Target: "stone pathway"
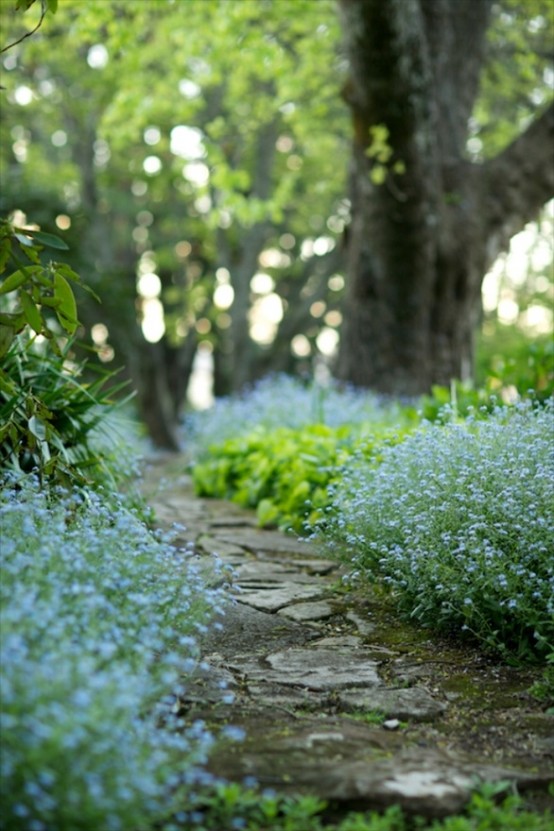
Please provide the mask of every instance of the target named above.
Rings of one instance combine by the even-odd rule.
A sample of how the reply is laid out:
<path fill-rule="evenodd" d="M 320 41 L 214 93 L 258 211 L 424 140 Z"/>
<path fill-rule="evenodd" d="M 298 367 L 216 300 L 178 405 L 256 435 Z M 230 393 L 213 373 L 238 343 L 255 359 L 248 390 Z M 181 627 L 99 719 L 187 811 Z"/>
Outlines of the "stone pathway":
<path fill-rule="evenodd" d="M 527 691 L 537 673 L 518 671 L 492 662 L 476 651 L 444 641 L 401 623 L 379 597 L 344 590 L 338 564 L 324 558 L 312 545 L 277 532 L 257 529 L 254 515 L 227 502 L 195 498 L 188 476 L 172 474 L 179 465 L 159 459 L 148 464 L 144 490 L 162 528 L 184 525 L 174 544 L 192 546 L 212 581 L 214 554 L 228 567 L 229 599 L 220 631 L 211 633 L 203 643 L 205 668 L 197 674 L 180 706 L 193 718 L 203 718 L 215 729 L 228 723 L 245 729 L 245 741 L 220 744 L 209 765 L 215 773 L 239 781 L 252 776 L 263 786 L 290 793 L 312 792 L 347 809 L 367 809 L 399 804 L 408 812 L 438 817 L 461 809 L 477 779 L 489 782 L 513 782 L 538 808 L 554 802 L 546 792 L 554 778 L 554 718 Z"/>

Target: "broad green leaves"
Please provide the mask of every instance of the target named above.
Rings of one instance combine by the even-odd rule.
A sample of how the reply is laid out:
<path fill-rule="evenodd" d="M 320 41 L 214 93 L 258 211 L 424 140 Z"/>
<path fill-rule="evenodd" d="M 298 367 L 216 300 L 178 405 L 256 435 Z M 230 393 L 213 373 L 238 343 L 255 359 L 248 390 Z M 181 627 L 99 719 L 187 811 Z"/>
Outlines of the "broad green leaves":
<path fill-rule="evenodd" d="M 70 335 L 74 333 L 78 323 L 75 299 L 71 287 L 59 270 L 54 273 L 54 298 L 57 302 L 56 313 L 61 324 Z"/>
<path fill-rule="evenodd" d="M 66 250 L 67 246 L 63 240 L 54 235 L 37 230 L 16 227 L 6 220 L 0 220 L 0 275 L 12 264 L 17 268 L 6 276 L 0 278 L 0 299 L 5 298 L 0 307 L 0 357 L 6 354 L 16 335 L 28 326 L 37 334 L 51 340 L 54 349 L 58 349 L 52 322 L 52 312 L 66 335 L 74 335 L 78 325 L 76 302 L 69 280 L 81 285 L 78 275 L 66 264 L 54 262 L 42 264 L 40 254 L 44 247 Z"/>
<path fill-rule="evenodd" d="M 249 436 L 229 440 L 222 444 L 212 447 L 208 458 L 194 466 L 193 479 L 197 493 L 201 495 L 228 498 L 243 506 L 256 508 L 260 526 L 275 525 L 301 533 L 322 518 L 331 498 L 328 487 L 340 479 L 340 468 L 348 459 L 357 456 L 369 464 L 377 464 L 381 459 L 383 446 L 399 443 L 410 430 L 406 429 L 374 428 L 370 432 L 359 425 L 332 428 L 319 423 L 298 429 L 282 428 L 271 431 L 260 429 L 253 431 Z"/>

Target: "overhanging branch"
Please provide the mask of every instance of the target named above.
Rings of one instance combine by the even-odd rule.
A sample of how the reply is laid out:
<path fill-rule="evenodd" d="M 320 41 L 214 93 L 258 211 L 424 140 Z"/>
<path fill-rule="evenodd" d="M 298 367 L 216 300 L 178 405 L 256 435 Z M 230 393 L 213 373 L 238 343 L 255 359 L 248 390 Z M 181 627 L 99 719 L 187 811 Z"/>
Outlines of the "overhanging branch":
<path fill-rule="evenodd" d="M 0 54 L 2 54 L 15 46 L 19 44 L 26 39 L 32 36 L 41 26 L 43 22 L 48 8 L 45 0 L 41 0 L 41 12 L 39 20 L 36 26 L 31 30 L 22 35 L 22 36 L 1 49 L 0 50 Z"/>
<path fill-rule="evenodd" d="M 489 237 L 496 236 L 499 251 L 505 246 L 506 240 L 536 216 L 540 209 L 554 194 L 554 102 L 516 139 L 503 152 L 482 165 L 483 201 L 483 217 Z"/>

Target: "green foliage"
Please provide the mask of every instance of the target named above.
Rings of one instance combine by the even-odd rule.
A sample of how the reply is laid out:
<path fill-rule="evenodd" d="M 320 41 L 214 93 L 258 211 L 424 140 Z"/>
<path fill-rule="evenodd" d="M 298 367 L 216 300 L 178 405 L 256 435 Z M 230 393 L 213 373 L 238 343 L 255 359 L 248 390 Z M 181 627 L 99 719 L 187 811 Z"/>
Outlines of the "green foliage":
<path fill-rule="evenodd" d="M 58 0 L 38 0 L 41 6 L 43 14 L 47 10 L 55 14 L 58 6 Z M 29 9 L 37 0 L 14 0 L 15 8 L 17 11 L 21 10 L 25 11 Z"/>
<path fill-rule="evenodd" d="M 419 408 L 423 418 L 431 422 L 449 420 L 453 417 L 458 418 L 464 418 L 477 415 L 483 417 L 492 412 L 497 404 L 497 397 L 490 392 L 482 388 L 477 389 L 472 385 L 454 381 L 450 387 L 434 385 L 430 395 L 421 397 Z"/>
<path fill-rule="evenodd" d="M 319 816 L 326 807 L 326 803 L 311 795 L 293 798 L 281 797 L 268 793 L 261 794 L 255 789 L 247 788 L 235 783 L 225 783 L 217 786 L 203 798 L 199 798 L 193 826 L 186 823 L 171 827 L 185 831 L 193 827 L 199 831 L 219 831 L 223 829 L 241 828 L 247 831 L 266 829 L 273 831 L 322 831 L 323 827 Z M 202 817 L 198 816 L 201 811 Z"/>
<path fill-rule="evenodd" d="M 499 801 L 498 794 L 506 789 L 506 783 L 491 786 L 484 786 L 473 794 L 463 813 L 443 819 L 427 820 L 420 817 L 407 817 L 398 806 L 392 806 L 384 811 L 352 812 L 340 821 L 329 821 L 325 816 L 327 804 L 311 796 L 291 798 L 264 793 L 235 784 L 224 784 L 216 787 L 207 795 L 199 800 L 193 819 L 176 821 L 167 826 L 163 831 L 220 831 L 235 828 L 245 831 L 425 831 L 517 831 L 551 831 L 552 812 L 537 813 L 526 810 L 524 801 L 518 795 L 510 795 Z"/>
<path fill-rule="evenodd" d="M 122 4 L 114 0 L 61 3 L 51 25 L 11 54 L 4 81 L 9 105 L 3 114 L 1 152 L 5 172 L 4 205 L 35 216 L 38 200 L 53 231 L 57 214 L 69 217 L 74 238 L 72 265 L 104 297 L 118 296 L 95 316 L 108 327 L 117 359 L 124 361 L 136 341 L 136 269 L 153 271 L 161 278 L 166 336 L 172 349 L 184 346 L 193 353 L 196 340 L 205 339 L 225 352 L 217 377 L 230 387 L 236 348 L 229 349 L 229 316 L 244 335 L 248 357 L 263 366 L 277 354 L 288 365 L 298 362 L 290 353 L 291 325 L 283 320 L 285 348 L 271 353 L 250 336 L 246 305 L 234 303 L 223 311 L 214 301 L 217 270 L 227 268 L 235 296 L 249 295 L 250 265 L 264 250 L 273 249 L 273 264 L 267 266 L 296 332 L 300 307 L 313 332 L 312 345 L 325 322 L 310 316 L 310 305 L 321 297 L 335 310 L 339 292 L 328 289 L 327 281 L 337 267 L 315 253 L 308 263 L 299 256 L 304 240 L 340 235 L 345 223 L 344 186 L 346 169 L 335 161 L 348 148 L 349 118 L 339 93 L 344 68 L 338 52 L 339 23 L 334 0 L 282 0 L 278 3 L 224 2 L 217 0 L 144 0 Z M 96 48 L 105 49 L 106 64 L 94 65 L 86 61 Z M 313 275 L 310 296 L 295 302 L 309 277 Z M 24 109 L 17 99 L 21 88 L 33 96 Z M 118 274 L 116 263 L 126 263 Z"/>
<path fill-rule="evenodd" d="M 52 322 L 52 314 L 56 318 L 63 331 L 70 336 L 74 334 L 78 326 L 76 302 L 70 283 L 83 284 L 79 277 L 67 264 L 51 261 L 46 264 L 41 263 L 40 253 L 44 248 L 68 250 L 66 243 L 55 235 L 31 228 L 19 228 L 6 219 L 0 219 L 0 276 L 8 269 L 9 274 L 2 276 L 0 284 L 0 297 L 3 302 L 0 308 L 0 358 L 6 354 L 15 336 L 27 327 L 51 341 L 52 348 L 60 354 Z M 0 368 L 0 384 L 6 380 Z"/>
<path fill-rule="evenodd" d="M 106 454 L 98 450 L 94 442 L 95 433 L 118 405 L 113 400 L 124 385 L 112 385 L 108 390 L 105 386 L 113 381 L 113 373 L 90 367 L 89 372 L 96 371 L 98 378 L 88 383 L 80 378 L 84 366 L 75 365 L 71 359 L 71 344 L 67 344 L 59 354 L 49 350 L 43 351 L 22 335 L 17 335 L 4 359 L 2 372 L 5 382 L 0 389 L 0 469 L 7 468 L 27 472 L 36 471 L 42 480 L 81 483 L 101 482 L 106 485 L 113 480 L 114 466 L 106 464 Z"/>
<path fill-rule="evenodd" d="M 501 151 L 506 145 L 517 137 L 522 125 L 528 123 L 539 107 L 547 106 L 552 99 L 552 87 L 549 65 L 554 34 L 554 18 L 551 0 L 503 0 L 492 5 L 492 17 L 487 36 L 488 59 L 481 79 L 480 92 L 472 119 L 472 128 L 482 147 L 477 154 L 490 157 Z"/>
<path fill-rule="evenodd" d="M 541 814 L 525 810 L 523 800 L 517 795 L 509 795 L 499 805 L 496 799 L 493 786 L 474 793 L 464 814 L 460 816 L 454 816 L 441 820 L 437 820 L 429 825 L 428 831 L 509 831 L 547 831 L 551 828 L 554 818 L 551 811 L 547 811 Z"/>
<path fill-rule="evenodd" d="M 372 433 L 364 433 L 363 429 L 345 426 L 333 428 L 318 423 L 298 429 L 282 428 L 271 431 L 260 429 L 243 438 L 232 439 L 211 448 L 207 459 L 195 465 L 192 476 L 198 495 L 227 498 L 243 506 L 256 508 L 260 526 L 274 525 L 301 533 L 323 516 L 330 499 L 328 489 L 340 477 L 339 468 L 354 454 L 373 465 L 380 460 L 383 447 L 400 441 L 407 431 L 373 428 Z"/>
<path fill-rule="evenodd" d="M 58 6 L 58 0 L 12 0 L 12 9 L 16 12 L 27 12 L 37 1 L 37 8 L 40 4 L 40 14 L 38 21 L 30 31 L 26 31 L 23 35 L 11 41 L 0 49 L 0 54 L 6 52 L 19 44 L 38 31 L 42 24 L 47 12 L 56 13 Z M 8 0 L 5 0 L 6 7 Z"/>
<path fill-rule="evenodd" d="M 531 339 L 516 327 L 499 324 L 489 333 L 483 332 L 478 342 L 476 374 L 476 383 L 501 396 L 504 390 L 513 393 L 514 389 L 521 396 L 527 396 L 531 390 L 535 399 L 543 401 L 554 395 L 554 343 L 551 337 L 545 336 Z"/>
<path fill-rule="evenodd" d="M 510 404 L 528 397 L 537 402 L 547 402 L 554 394 L 554 342 L 549 338 L 530 340 L 513 328 L 505 327 L 504 338 L 500 337 L 492 344 L 482 346 L 480 353 L 479 379 L 483 382 L 478 386 L 454 380 L 450 387 L 434 386 L 431 395 L 422 397 L 419 407 L 423 418 L 432 421 L 452 417 L 485 416 L 493 412 L 499 401 Z"/>
<path fill-rule="evenodd" d="M 70 283 L 82 285 L 80 278 L 66 263 L 53 262 L 43 263 L 40 256 L 44 247 L 67 251 L 65 242 L 57 236 L 32 228 L 19 228 L 7 220 L 0 220 L 0 274 L 10 271 L 0 282 L 0 359 L 0 468 L 10 468 L 26 472 L 36 470 L 42 480 L 83 483 L 113 479 L 104 457 L 91 440 L 102 422 L 114 408 L 114 400 L 124 385 L 113 384 L 113 374 L 97 366 L 88 368 L 98 377 L 89 383 L 81 379 L 85 364 L 76 365 L 73 359 L 71 338 L 79 325 L 76 302 Z"/>
<path fill-rule="evenodd" d="M 387 179 L 390 172 L 400 175 L 405 174 L 405 165 L 403 161 L 399 160 L 392 162 L 394 151 L 389 142 L 389 131 L 386 125 L 374 125 L 369 129 L 370 137 L 370 142 L 368 147 L 365 152 L 372 163 L 370 174 L 371 181 L 375 185 L 382 185 Z"/>

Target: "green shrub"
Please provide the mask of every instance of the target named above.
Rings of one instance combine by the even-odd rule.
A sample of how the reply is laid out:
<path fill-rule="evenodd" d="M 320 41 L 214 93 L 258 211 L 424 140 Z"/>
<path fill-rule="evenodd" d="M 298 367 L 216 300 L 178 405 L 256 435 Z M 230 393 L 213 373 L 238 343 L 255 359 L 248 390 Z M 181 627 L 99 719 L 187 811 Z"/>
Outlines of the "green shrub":
<path fill-rule="evenodd" d="M 380 460 L 383 447 L 397 442 L 406 433 L 385 428 L 364 435 L 363 430 L 345 426 L 334 428 L 316 424 L 297 429 L 281 428 L 269 432 L 261 428 L 244 438 L 231 439 L 211 448 L 207 459 L 193 467 L 193 480 L 198 495 L 227 498 L 245 507 L 256 507 L 259 521 L 262 526 L 272 525 L 302 533 L 322 516 L 329 502 L 328 486 L 336 480 L 340 467 L 353 455 L 359 455 L 372 465 Z"/>
<path fill-rule="evenodd" d="M 42 482 L 88 484 L 111 479 L 111 471 L 102 452 L 91 437 L 114 408 L 113 401 L 124 385 L 113 384 L 114 373 L 88 365 L 88 373 L 96 373 L 97 379 L 87 384 L 81 378 L 85 364 L 76 365 L 72 358 L 71 341 L 79 325 L 75 298 L 70 283 L 82 285 L 79 277 L 67 264 L 51 261 L 43 263 L 43 248 L 67 250 L 65 242 L 56 236 L 35 229 L 15 227 L 9 220 L 0 218 L 0 274 L 9 273 L 0 280 L 0 464 L 0 471 L 7 469 L 26 472 L 36 471 Z"/>
<path fill-rule="evenodd" d="M 486 332 L 482 332 L 477 342 L 476 369 L 476 384 L 502 395 L 502 390 L 515 390 L 522 396 L 526 396 L 531 390 L 536 399 L 543 401 L 554 395 L 554 343 L 551 336 L 545 335 L 530 339 L 515 325 L 506 325 L 498 323 L 492 327 L 488 323 Z"/>
<path fill-rule="evenodd" d="M 59 354 L 50 349 L 43 353 L 23 335 L 16 335 L 3 361 L 3 383 L 0 389 L 0 468 L 26 472 L 36 471 L 42 481 L 84 484 L 99 482 L 106 484 L 112 479 L 113 468 L 106 464 L 106 456 L 93 439 L 103 422 L 118 407 L 113 398 L 121 389 L 121 385 L 105 389 L 107 383 L 113 379 L 113 373 L 94 368 L 98 377 L 90 383 L 85 383 L 79 378 L 84 367 L 75 365 L 71 360 L 71 347 L 68 343 Z"/>
<path fill-rule="evenodd" d="M 456 381 L 449 387 L 436 385 L 432 387 L 431 394 L 421 397 L 419 404 L 419 412 L 422 419 L 433 422 L 443 422 L 461 418 L 474 417 L 485 418 L 494 411 L 498 404 L 498 397 L 486 388 L 475 388 L 471 385 Z"/>
<path fill-rule="evenodd" d="M 496 337 L 491 342 L 486 338 L 481 337 L 480 342 L 476 375 L 477 381 L 475 385 L 458 381 L 453 382 L 450 387 L 434 386 L 430 395 L 422 397 L 419 406 L 422 417 L 431 421 L 449 419 L 452 415 L 464 418 L 472 414 L 485 417 L 493 411 L 499 402 L 511 404 L 518 400 L 529 398 L 536 402 L 545 403 L 554 396 L 554 341 L 547 337 L 531 340 L 516 328 L 498 325 Z"/>
<path fill-rule="evenodd" d="M 402 611 L 423 624 L 448 630 L 470 632 L 493 648 L 516 659 L 545 658 L 554 648 L 554 472 L 552 455 L 553 403 L 541 408 L 525 402 L 515 407 L 496 410 L 488 419 L 423 427 L 401 444 L 386 450 L 378 468 L 357 462 L 346 468 L 332 495 L 333 507 L 321 532 L 360 578 L 379 581 L 392 590 Z"/>

